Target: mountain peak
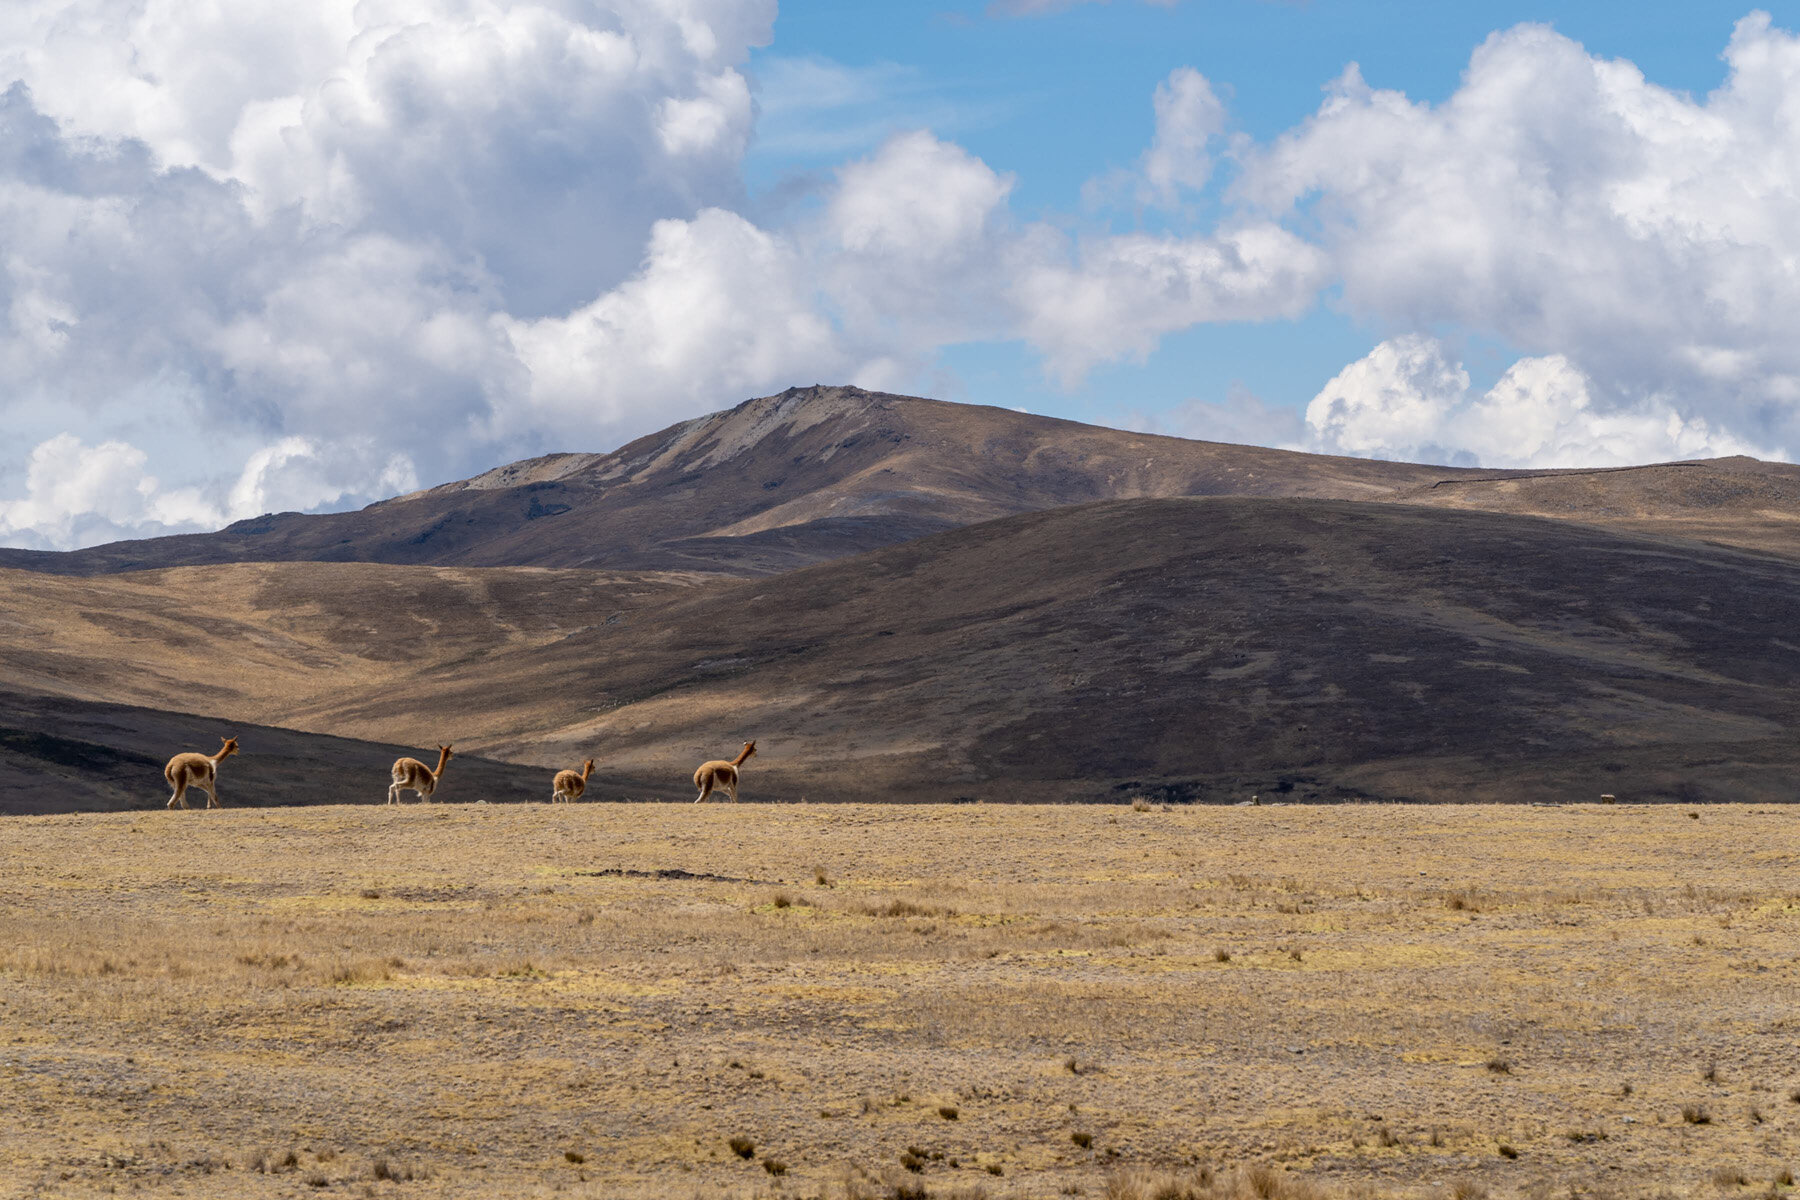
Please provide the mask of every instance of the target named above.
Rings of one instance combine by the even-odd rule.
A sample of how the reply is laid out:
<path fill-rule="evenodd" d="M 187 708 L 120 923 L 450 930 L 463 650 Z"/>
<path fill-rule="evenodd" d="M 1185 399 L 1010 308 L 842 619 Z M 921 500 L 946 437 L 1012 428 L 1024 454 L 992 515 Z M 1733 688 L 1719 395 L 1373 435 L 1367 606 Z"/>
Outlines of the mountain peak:
<path fill-rule="evenodd" d="M 714 467 L 741 456 L 771 437 L 782 434 L 789 441 L 826 422 L 838 421 L 851 431 L 876 411 L 890 407 L 882 402 L 893 398 L 849 385 L 814 385 L 745 401 L 735 407 L 685 422 L 628 446 L 617 453 L 617 463 L 601 471 L 601 478 L 635 477 L 684 461 L 690 470 Z M 653 443 L 647 454 L 632 454 L 632 450 Z"/>
<path fill-rule="evenodd" d="M 70 554 L 0 551 L 0 565 L 78 574 L 233 561 L 367 561 L 445 565 L 666 569 L 760 575 L 851 555 L 929 533 L 1017 514 L 1103 500 L 1196 496 L 1284 497 L 1418 503 L 1623 524 L 1642 522 L 1760 548 L 1800 544 L 1800 468 L 1744 462 L 1676 464 L 1608 472 L 1479 471 L 1316 455 L 1110 429 L 998 408 L 909 397 L 851 386 L 814 384 L 747 400 L 730 409 L 685 420 L 609 453 L 557 453 L 511 463 L 473 477 L 348 513 L 271 515 L 216 533 L 118 543 Z"/>

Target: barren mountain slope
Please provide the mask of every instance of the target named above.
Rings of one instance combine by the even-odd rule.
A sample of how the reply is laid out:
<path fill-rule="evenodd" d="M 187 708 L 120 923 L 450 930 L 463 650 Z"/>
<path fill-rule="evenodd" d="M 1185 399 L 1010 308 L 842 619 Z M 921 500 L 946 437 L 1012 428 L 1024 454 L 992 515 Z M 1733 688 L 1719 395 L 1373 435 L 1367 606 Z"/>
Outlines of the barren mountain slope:
<path fill-rule="evenodd" d="M 1318 456 L 1125 432 L 993 408 L 895 396 L 842 387 L 813 387 L 762 398 L 652 434 L 609 454 L 563 454 L 509 465 L 464 481 L 338 515 L 281 514 L 240 522 L 219 533 L 129 541 L 67 554 L 0 550 L 0 566 L 79 574 L 220 562 L 306 560 L 450 565 L 705 569 L 757 575 L 852 554 L 922 534 L 1022 512 L 1107 498 L 1218 494 L 1374 498 L 1462 473 L 1412 465 Z"/>
<path fill-rule="evenodd" d="M 110 615 L 122 602 L 103 591 L 81 637 L 58 641 L 63 667 L 143 674 L 155 689 L 198 678 L 194 705 L 307 729 L 425 745 L 443 738 L 499 758 L 554 767 L 596 756 L 602 778 L 652 781 L 666 799 L 679 796 L 695 763 L 758 739 L 743 791 L 756 799 L 1074 799 L 1141 794 L 1224 801 L 1261 794 L 1432 799 L 1640 798 L 1800 799 L 1800 755 L 1788 733 L 1800 717 L 1800 563 L 1536 518 L 1346 501 L 1212 499 L 1110 501 L 1008 518 L 769 579 L 666 584 L 629 579 L 582 602 L 581 572 L 477 572 L 364 566 L 211 568 L 102 581 L 36 577 L 35 619 L 75 609 L 62 588 L 145 585 L 145 607 L 205 602 L 208 621 L 245 623 L 240 639 L 329 635 L 313 678 L 299 655 L 294 676 L 227 674 Z M 338 574 L 348 594 L 391 571 L 412 581 L 353 615 L 311 615 L 322 577 Z M 469 602 L 470 581 L 492 577 L 522 591 L 504 607 L 537 614 L 527 630 Z M 236 572 L 259 572 L 257 588 L 218 583 Z"/>
<path fill-rule="evenodd" d="M 407 564 L 705 570 L 767 575 L 1007 515 L 1105 499 L 1219 495 L 1384 500 L 1517 512 L 1668 532 L 1800 556 L 1800 467 L 1734 459 L 1596 472 L 1495 472 L 1343 458 L 1134 433 L 1003 410 L 817 385 L 762 398 L 663 430 L 608 454 L 561 454 L 510 464 L 466 480 L 338 515 L 264 515 L 215 533 L 124 542 L 66 554 L 0 550 L 0 566 L 79 574 L 249 561 L 366 561 Z"/>
<path fill-rule="evenodd" d="M 1601 524 L 1614 528 L 1675 535 L 1800 557 L 1800 467 L 1739 456 L 1712 460 L 1609 469 L 1532 472 L 1490 472 L 1446 478 L 1398 493 L 1397 500 L 1456 508 L 1535 515 Z"/>
<path fill-rule="evenodd" d="M 638 609 L 684 591 L 708 577 L 693 574 L 409 567 L 368 564 L 274 563 L 195 567 L 87 578 L 0 570 L 0 679 L 22 692 L 216 714 L 305 730 L 312 705 L 374 698 L 410 715 L 396 731 L 401 738 L 460 736 L 431 726 L 428 689 L 434 674 L 452 666 L 479 671 L 494 655 L 555 642 L 587 626 L 623 622 Z M 377 719 L 363 726 L 330 730 L 356 736 L 378 736 L 389 724 Z"/>

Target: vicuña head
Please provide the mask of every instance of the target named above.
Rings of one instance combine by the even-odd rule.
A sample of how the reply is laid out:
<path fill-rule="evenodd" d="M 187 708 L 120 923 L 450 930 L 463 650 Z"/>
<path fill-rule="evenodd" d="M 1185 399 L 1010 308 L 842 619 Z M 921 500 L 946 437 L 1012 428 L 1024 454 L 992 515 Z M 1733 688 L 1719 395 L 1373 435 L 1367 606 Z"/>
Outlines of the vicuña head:
<path fill-rule="evenodd" d="M 700 803 L 716 788 L 726 791 L 733 803 L 737 803 L 737 787 L 739 780 L 739 769 L 756 751 L 755 741 L 748 741 L 744 746 L 735 760 L 713 760 L 702 764 L 695 772 L 694 783 L 700 790 L 695 802 Z"/>
<path fill-rule="evenodd" d="M 439 745 L 440 755 L 436 768 L 427 767 L 422 761 L 408 757 L 402 757 L 396 761 L 391 769 L 391 785 L 388 791 L 388 804 L 399 804 L 399 793 L 404 790 L 414 790 L 421 796 L 421 802 L 428 802 L 453 752 L 451 745 Z"/>
<path fill-rule="evenodd" d="M 238 753 L 238 740 L 234 736 L 222 738 L 221 750 L 211 755 L 194 752 L 177 753 L 165 766 L 164 777 L 173 790 L 166 808 L 187 807 L 185 793 L 190 786 L 205 791 L 208 797 L 208 808 L 220 807 L 216 792 L 216 773 L 218 764 L 231 755 Z"/>

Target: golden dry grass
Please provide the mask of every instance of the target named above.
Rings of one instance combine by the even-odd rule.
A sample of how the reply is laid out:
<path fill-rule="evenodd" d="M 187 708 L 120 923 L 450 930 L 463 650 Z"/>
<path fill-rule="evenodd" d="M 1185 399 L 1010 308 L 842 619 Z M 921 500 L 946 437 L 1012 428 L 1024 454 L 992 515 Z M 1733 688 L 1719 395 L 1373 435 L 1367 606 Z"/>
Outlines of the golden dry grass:
<path fill-rule="evenodd" d="M 1800 842 L 1791 810 L 1739 808 L 1192 808 L 586 805 L 325 808 L 18 818 L 0 825 L 0 1195 L 752 1196 L 1217 1198 L 1787 1195 L 1782 1173 L 1800 1166 L 1800 1013 Z"/>

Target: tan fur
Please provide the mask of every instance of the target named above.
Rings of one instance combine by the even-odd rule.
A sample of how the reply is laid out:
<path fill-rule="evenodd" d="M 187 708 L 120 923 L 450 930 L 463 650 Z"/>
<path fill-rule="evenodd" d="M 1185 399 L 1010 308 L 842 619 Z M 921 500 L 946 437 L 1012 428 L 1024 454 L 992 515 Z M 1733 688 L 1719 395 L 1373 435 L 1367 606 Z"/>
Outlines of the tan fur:
<path fill-rule="evenodd" d="M 551 802 L 569 802 L 580 798 L 585 790 L 586 783 L 593 769 L 594 764 L 592 759 L 588 759 L 579 773 L 572 770 L 563 770 L 554 775 Z"/>
<path fill-rule="evenodd" d="M 217 764 L 227 757 L 238 752 L 237 738 L 223 738 L 221 750 L 212 756 L 190 751 L 178 754 L 165 765 L 164 778 L 174 791 L 166 807 L 172 809 L 178 806 L 185 810 L 188 806 L 184 796 L 189 787 L 196 787 L 208 795 L 207 809 L 221 807 L 216 794 L 216 778 Z"/>
<path fill-rule="evenodd" d="M 739 767 L 756 752 L 755 741 L 746 742 L 737 758 L 731 761 L 715 760 L 703 763 L 694 773 L 694 783 L 700 790 L 695 803 L 703 801 L 715 788 L 725 791 L 733 803 L 737 803 L 737 788 L 739 780 Z"/>
<path fill-rule="evenodd" d="M 392 783 L 388 791 L 388 804 L 400 804 L 399 793 L 404 790 L 413 790 L 419 794 L 422 802 L 429 802 L 448 760 L 452 757 L 452 746 L 440 745 L 440 756 L 436 769 L 428 767 L 421 761 L 408 757 L 403 757 L 395 762 L 391 770 Z"/>

